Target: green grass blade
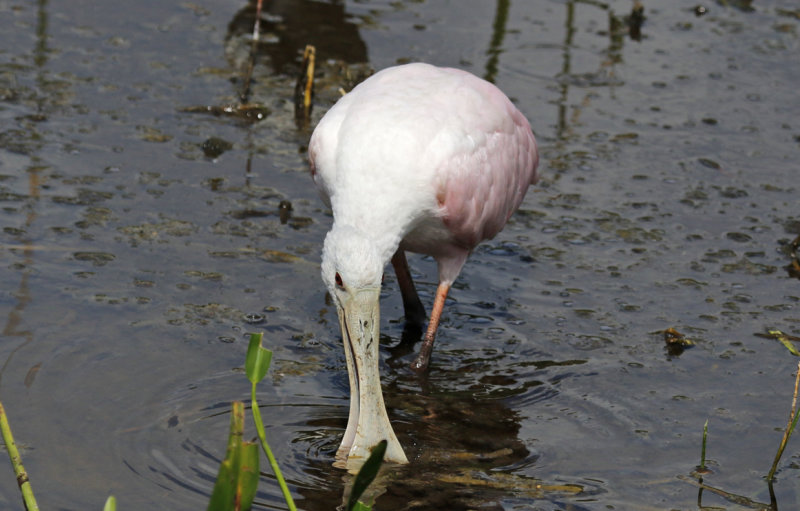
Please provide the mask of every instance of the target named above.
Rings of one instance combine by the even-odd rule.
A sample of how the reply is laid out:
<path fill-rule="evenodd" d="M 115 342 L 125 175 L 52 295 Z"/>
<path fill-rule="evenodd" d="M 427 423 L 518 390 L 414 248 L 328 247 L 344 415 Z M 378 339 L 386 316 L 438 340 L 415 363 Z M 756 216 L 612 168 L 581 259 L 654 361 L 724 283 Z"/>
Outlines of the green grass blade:
<path fill-rule="evenodd" d="M 355 507 L 359 504 L 363 506 L 358 500 L 377 475 L 383 460 L 387 446 L 387 440 L 382 440 L 379 444 L 374 447 L 370 455 L 355 477 L 346 509 L 348 511 L 358 510 L 363 508 Z M 366 505 L 366 509 L 371 509 Z"/>
<path fill-rule="evenodd" d="M 225 457 L 221 463 L 207 511 L 235 511 L 237 484 L 237 474 L 241 465 L 242 438 L 244 429 L 244 403 L 235 401 L 232 405 L 228 444 Z"/>
<path fill-rule="evenodd" d="M 257 443 L 253 442 L 244 442 L 242 445 L 239 460 L 237 483 L 236 500 L 239 504 L 237 510 L 246 511 L 250 510 L 256 493 L 259 479 L 259 447 Z"/>
<path fill-rule="evenodd" d="M 0 428 L 5 445 L 17 479 L 23 499 L 27 511 L 38 511 L 38 505 L 34 497 L 27 473 L 22 463 L 21 457 L 16 446 L 4 408 L 0 402 Z"/>
<path fill-rule="evenodd" d="M 103 509 L 103 511 L 116 511 L 117 508 L 116 501 L 115 497 L 113 495 L 108 497 Z"/>
<path fill-rule="evenodd" d="M 235 492 L 233 480 L 234 480 L 234 469 L 231 460 L 226 459 L 221 462 L 216 482 L 206 511 L 234 511 L 234 498 Z"/>
<path fill-rule="evenodd" d="M 246 357 L 246 373 L 248 378 L 251 383 L 255 384 L 261 381 L 269 370 L 272 356 L 272 352 L 261 345 L 261 342 L 263 334 L 259 333 L 257 334 L 251 334 L 250 340 Z"/>
<path fill-rule="evenodd" d="M 800 418 L 800 410 L 797 409 L 797 402 L 798 390 L 800 387 L 800 363 L 798 363 L 792 403 L 788 423 L 772 465 L 767 476 L 767 481 L 773 481 L 774 476 L 783 453 L 791 435 Z"/>

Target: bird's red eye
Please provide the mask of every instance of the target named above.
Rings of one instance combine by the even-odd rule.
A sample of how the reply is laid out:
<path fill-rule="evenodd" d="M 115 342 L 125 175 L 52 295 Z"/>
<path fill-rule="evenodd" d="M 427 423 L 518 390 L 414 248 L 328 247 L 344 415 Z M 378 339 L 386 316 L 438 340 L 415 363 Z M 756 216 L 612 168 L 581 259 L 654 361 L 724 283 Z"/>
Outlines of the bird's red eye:
<path fill-rule="evenodd" d="M 337 271 L 335 274 L 335 282 L 336 286 L 341 287 L 343 287 L 343 281 L 339 273 Z"/>

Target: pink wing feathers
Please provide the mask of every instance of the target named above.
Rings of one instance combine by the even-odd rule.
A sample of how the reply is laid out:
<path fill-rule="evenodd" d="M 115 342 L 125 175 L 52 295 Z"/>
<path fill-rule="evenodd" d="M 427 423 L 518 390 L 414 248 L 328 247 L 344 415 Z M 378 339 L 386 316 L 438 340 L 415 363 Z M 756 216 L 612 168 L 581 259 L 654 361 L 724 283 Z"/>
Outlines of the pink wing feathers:
<path fill-rule="evenodd" d="M 470 86 L 481 94 L 480 105 L 466 105 L 465 109 L 479 115 L 481 119 L 465 124 L 475 128 L 463 135 L 474 141 L 474 145 L 466 150 L 441 160 L 437 174 L 440 180 L 437 199 L 442 210 L 442 220 L 457 243 L 470 250 L 483 240 L 493 238 L 504 226 L 510 216 L 520 206 L 529 185 L 537 181 L 538 152 L 536 142 L 528 122 L 504 94 L 494 86 L 469 74 L 458 71 L 464 74 Z"/>

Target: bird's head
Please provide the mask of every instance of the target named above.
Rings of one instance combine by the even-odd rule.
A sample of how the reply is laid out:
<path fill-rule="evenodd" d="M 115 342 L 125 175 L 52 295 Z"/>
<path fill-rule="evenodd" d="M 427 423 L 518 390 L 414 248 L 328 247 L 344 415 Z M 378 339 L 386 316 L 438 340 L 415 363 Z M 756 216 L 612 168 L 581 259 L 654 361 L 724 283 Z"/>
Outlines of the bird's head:
<path fill-rule="evenodd" d="M 383 268 L 385 264 L 372 240 L 361 231 L 353 227 L 335 225 L 325 238 L 322 259 L 322 276 L 336 306 L 345 350 L 351 391 L 350 414 L 347 428 L 336 458 L 350 470 L 356 470 L 369 457 L 370 449 L 383 440 L 388 441 L 385 459 L 401 463 L 408 463 L 405 454 L 391 427 L 383 400 L 379 372 L 379 341 L 380 307 L 379 302 Z"/>
<path fill-rule="evenodd" d="M 382 278 L 384 261 L 382 261 L 374 243 L 368 236 L 354 226 L 335 226 L 327 235 L 324 242 L 322 258 L 322 277 L 333 299 L 339 304 L 351 293 L 370 289 L 379 290 Z"/>

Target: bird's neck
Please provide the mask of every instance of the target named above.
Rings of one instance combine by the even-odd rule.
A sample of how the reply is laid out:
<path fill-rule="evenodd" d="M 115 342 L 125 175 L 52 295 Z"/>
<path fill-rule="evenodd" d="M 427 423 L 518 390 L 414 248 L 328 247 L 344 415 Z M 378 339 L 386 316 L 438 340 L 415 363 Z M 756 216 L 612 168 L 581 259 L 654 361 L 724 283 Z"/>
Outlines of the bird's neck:
<path fill-rule="evenodd" d="M 350 218 L 336 218 L 332 229 L 343 228 L 349 227 L 358 230 L 363 236 L 374 244 L 375 251 L 381 259 L 384 265 L 389 261 L 398 248 L 406 229 L 392 225 L 382 224 L 373 221 L 373 217 Z"/>
<path fill-rule="evenodd" d="M 331 197 L 334 220 L 334 226 L 352 227 L 361 232 L 363 236 L 372 241 L 377 253 L 387 263 L 396 251 L 404 237 L 415 228 L 424 217 L 429 214 L 427 204 L 421 204 L 417 197 L 404 192 L 394 193 L 386 190 L 402 190 L 401 185 L 388 180 L 387 172 L 373 174 L 376 179 L 362 181 L 346 190 Z"/>

